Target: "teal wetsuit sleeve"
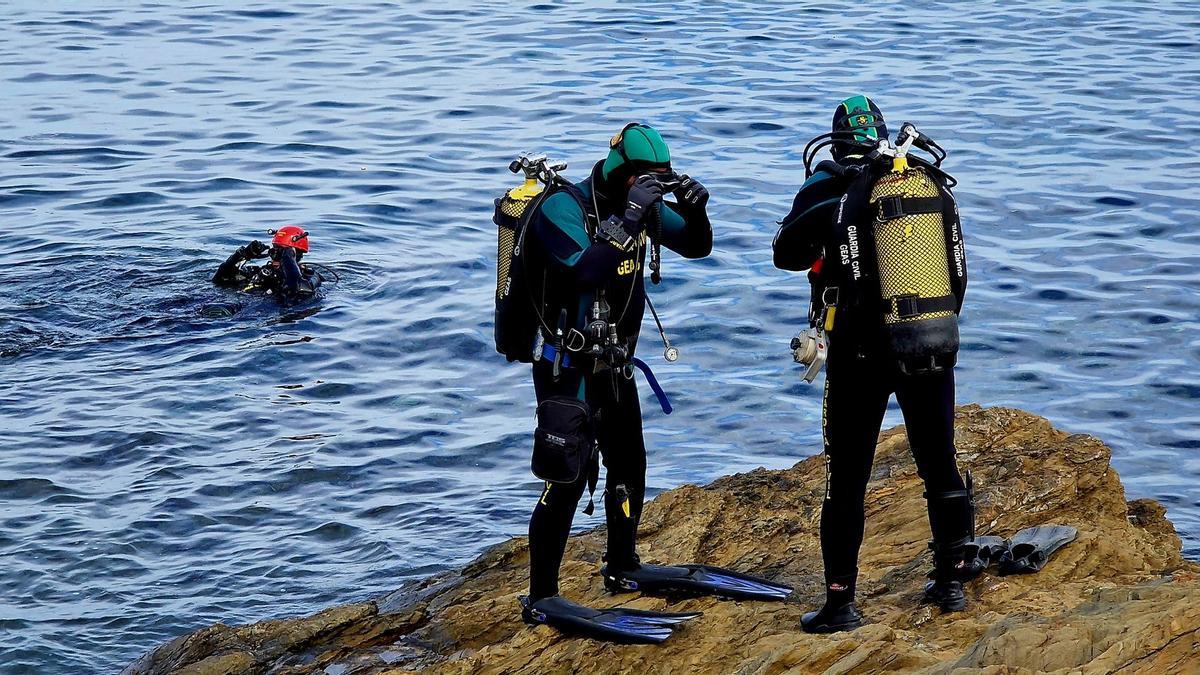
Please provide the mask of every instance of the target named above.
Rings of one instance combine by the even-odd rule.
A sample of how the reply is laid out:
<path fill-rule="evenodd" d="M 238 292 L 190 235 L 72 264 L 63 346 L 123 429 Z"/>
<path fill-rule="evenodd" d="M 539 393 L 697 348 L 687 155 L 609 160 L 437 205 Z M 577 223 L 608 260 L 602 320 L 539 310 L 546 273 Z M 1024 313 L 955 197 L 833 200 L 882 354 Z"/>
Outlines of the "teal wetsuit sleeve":
<path fill-rule="evenodd" d="M 568 193 L 560 192 L 547 198 L 541 207 L 533 225 L 539 240 L 548 253 L 550 258 L 564 270 L 574 275 L 582 287 L 596 287 L 615 275 L 621 252 L 613 246 L 603 241 L 592 242 L 587 231 L 586 218 L 577 201 Z"/>
<path fill-rule="evenodd" d="M 832 223 L 837 206 L 845 190 L 845 181 L 828 172 L 818 171 L 805 181 L 795 197 L 791 211 L 784 219 L 773 243 L 774 265 L 782 270 L 801 271 L 808 269 L 822 255 L 822 236 Z"/>
<path fill-rule="evenodd" d="M 687 258 L 703 258 L 711 252 L 713 237 L 711 225 L 705 210 L 701 208 L 689 210 L 677 203 L 662 201 L 657 204 L 662 221 L 662 244 L 671 250 Z"/>
<path fill-rule="evenodd" d="M 545 248 L 558 263 L 568 267 L 574 266 L 590 244 L 584 214 L 578 203 L 565 191 L 550 196 L 541 206 L 540 217 L 535 226 L 539 239 Z"/>

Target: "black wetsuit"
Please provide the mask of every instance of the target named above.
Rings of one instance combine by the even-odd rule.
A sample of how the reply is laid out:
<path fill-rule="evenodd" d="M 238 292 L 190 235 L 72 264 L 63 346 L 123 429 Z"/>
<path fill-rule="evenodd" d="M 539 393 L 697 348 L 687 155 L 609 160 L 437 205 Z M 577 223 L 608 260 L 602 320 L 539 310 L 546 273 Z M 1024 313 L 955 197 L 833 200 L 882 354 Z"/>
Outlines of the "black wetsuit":
<path fill-rule="evenodd" d="M 250 258 L 245 248 L 239 248 L 219 266 L 212 280 L 215 284 L 247 292 L 273 296 L 282 304 L 289 304 L 306 299 L 316 293 L 321 283 L 321 277 L 316 271 L 297 262 L 294 252 L 289 248 L 284 248 L 277 261 L 256 265 L 246 264 Z"/>
<path fill-rule="evenodd" d="M 902 376 L 894 360 L 885 354 L 879 307 L 863 300 L 860 305 L 839 308 L 834 329 L 830 334 L 822 422 L 828 482 L 821 520 L 821 544 L 827 584 L 842 589 L 852 598 L 865 522 L 864 502 L 878 436 L 890 394 L 895 393 L 905 421 L 910 447 L 925 487 L 934 542 L 944 550 L 952 549 L 971 536 L 973 515 L 956 462 L 956 451 L 953 443 L 954 381 L 952 363 L 936 374 Z M 839 203 L 853 179 L 830 171 L 818 170 L 802 186 L 774 241 L 774 262 L 778 268 L 795 271 L 810 269 L 825 256 Z M 825 286 L 828 267 L 809 275 L 816 294 Z"/>
<path fill-rule="evenodd" d="M 564 309 L 568 318 L 566 328 L 585 329 L 594 301 L 601 295 L 610 306 L 611 317 L 632 358 L 645 306 L 643 269 L 649 244 L 644 236 L 629 254 L 592 235 L 597 216 L 601 222 L 613 214 L 613 201 L 624 208 L 624 192 L 615 201 L 606 195 L 598 163 L 589 178 L 577 184 L 576 195 L 564 190 L 548 197 L 530 223 L 536 236 L 537 254 L 545 258 L 549 268 L 545 320 L 556 324 Z M 622 368 L 616 374 L 586 355 L 571 352 L 569 366 L 563 367 L 558 382 L 553 377 L 553 362 L 536 354 L 531 371 L 539 403 L 551 396 L 571 396 L 588 402 L 596 418 L 596 434 L 607 472 L 604 500 L 608 537 L 608 564 L 619 570 L 634 566 L 636 536 L 645 490 L 646 454 L 638 393 L 631 368 Z M 585 477 L 571 485 L 547 483 L 530 517 L 530 597 L 535 600 L 558 593 L 558 574 L 575 510 L 589 480 Z M 662 221 L 662 245 L 689 259 L 709 255 L 712 244 L 711 225 L 703 207 L 691 210 L 678 203 L 656 202 Z"/>

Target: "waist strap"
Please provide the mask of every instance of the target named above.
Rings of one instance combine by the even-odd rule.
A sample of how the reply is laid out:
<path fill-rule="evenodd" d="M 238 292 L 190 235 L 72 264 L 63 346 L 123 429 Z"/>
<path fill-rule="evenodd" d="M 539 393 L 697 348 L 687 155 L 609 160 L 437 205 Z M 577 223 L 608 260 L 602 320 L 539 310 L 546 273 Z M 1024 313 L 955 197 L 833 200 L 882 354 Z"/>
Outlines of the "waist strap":
<path fill-rule="evenodd" d="M 541 357 L 551 362 L 557 357 L 558 351 L 554 345 L 549 342 L 545 342 L 542 347 Z M 572 367 L 572 360 L 570 352 L 564 349 L 561 363 L 562 367 Z"/>

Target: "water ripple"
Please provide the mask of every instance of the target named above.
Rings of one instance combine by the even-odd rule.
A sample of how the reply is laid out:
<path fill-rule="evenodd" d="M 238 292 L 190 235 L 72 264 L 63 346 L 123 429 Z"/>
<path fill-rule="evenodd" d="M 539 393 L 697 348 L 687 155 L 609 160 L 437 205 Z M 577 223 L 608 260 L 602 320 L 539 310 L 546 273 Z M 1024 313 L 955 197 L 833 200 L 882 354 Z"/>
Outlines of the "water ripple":
<path fill-rule="evenodd" d="M 406 3 L 195 6 L 16 3 L 8 12 L 0 53 L 9 114 L 0 119 L 0 234 L 0 328 L 1 554 L 0 669 L 15 673 L 113 672 L 153 644 L 215 621 L 243 622 L 371 596 L 473 557 L 484 546 L 523 531 L 539 486 L 527 472 L 533 397 L 525 367 L 505 367 L 491 346 L 494 234 L 491 201 L 514 180 L 504 169 L 518 150 L 547 150 L 581 176 L 601 157 L 614 130 L 636 118 L 664 130 L 679 168 L 703 180 L 713 193 L 714 255 L 703 261 L 665 260 L 663 285 L 650 289 L 684 360 L 664 365 L 649 329 L 641 342 L 679 411 L 664 418 L 645 400 L 650 492 L 758 466 L 782 467 L 819 450 L 819 387 L 802 386 L 785 347 L 807 313 L 806 282 L 771 266 L 770 240 L 802 177 L 800 151 L 843 95 L 868 90 L 893 120 L 913 119 L 950 149 L 973 273 L 963 326 L 959 400 L 1021 406 L 1110 442 L 1129 495 L 1163 500 L 1193 556 L 1200 554 L 1199 460 L 1200 248 L 1193 184 L 1200 156 L 1186 139 L 1197 135 L 1197 19 L 1190 3 L 983 4 L 967 14 L 951 4 L 726 2 L 699 13 L 675 3 L 542 3 L 467 7 L 420 1 Z M 315 303 L 286 310 L 211 287 L 208 278 L 227 252 L 288 222 L 312 231 L 312 259 L 338 278 Z"/>

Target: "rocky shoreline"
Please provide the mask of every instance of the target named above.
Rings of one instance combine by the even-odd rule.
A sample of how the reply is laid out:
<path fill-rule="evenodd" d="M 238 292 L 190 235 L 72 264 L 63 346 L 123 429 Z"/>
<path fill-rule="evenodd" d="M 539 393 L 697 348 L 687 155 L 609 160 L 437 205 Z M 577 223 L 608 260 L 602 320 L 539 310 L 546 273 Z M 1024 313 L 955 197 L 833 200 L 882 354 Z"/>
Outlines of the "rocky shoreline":
<path fill-rule="evenodd" d="M 1151 500 L 1127 501 L 1118 476 L 1109 463 L 1111 451 L 1097 438 L 1055 430 L 1047 420 L 1018 410 L 970 405 L 957 411 L 956 438 L 962 468 L 970 468 L 976 480 L 979 534 L 1010 536 L 1020 528 L 1046 523 L 1075 525 L 1080 535 L 1036 575 L 997 577 L 989 572 L 967 585 L 968 610 L 948 615 L 918 603 L 930 559 L 924 498 L 901 426 L 882 433 L 867 498 L 868 526 L 860 564 L 860 605 L 869 623 L 854 632 L 825 636 L 806 635 L 797 628 L 801 613 L 819 604 L 823 592 L 817 527 L 824 484 L 823 459 L 813 456 L 786 470 L 760 470 L 722 478 L 705 487 L 684 486 L 659 495 L 645 510 L 639 548 L 644 561 L 704 562 L 735 568 L 794 585 L 798 592 L 786 603 L 725 602 L 710 598 L 670 602 L 652 597 L 605 595 L 597 573 L 604 545 L 602 527 L 571 538 L 562 570 L 562 594 L 586 604 L 705 613 L 661 646 L 620 646 L 564 636 L 546 627 L 530 628 L 519 622 L 517 597 L 526 591 L 528 550 L 523 536 L 495 546 L 459 571 L 440 574 L 374 601 L 331 608 L 311 616 L 232 627 L 218 624 L 175 639 L 141 657 L 122 672 L 128 675 L 249 673 L 254 675 L 561 672 L 832 673 L 1169 673 L 1200 672 L 1200 565 L 1181 557 L 1181 543 L 1162 506 Z"/>

